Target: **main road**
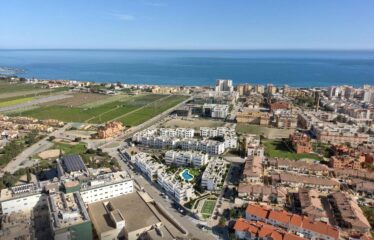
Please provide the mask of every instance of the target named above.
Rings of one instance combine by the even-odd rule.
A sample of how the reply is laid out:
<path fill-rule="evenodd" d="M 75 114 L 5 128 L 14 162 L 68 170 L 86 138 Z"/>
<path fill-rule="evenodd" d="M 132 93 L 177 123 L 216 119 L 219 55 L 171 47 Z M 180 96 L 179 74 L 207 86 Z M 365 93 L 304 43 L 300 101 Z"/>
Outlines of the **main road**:
<path fill-rule="evenodd" d="M 188 232 L 187 239 L 193 239 L 210 240 L 216 239 L 210 232 L 204 231 L 197 227 L 197 221 L 194 222 L 194 219 L 188 216 L 181 213 L 173 207 L 172 200 L 166 199 L 161 196 L 161 192 L 151 183 L 140 174 L 129 168 L 129 166 L 122 160 L 117 151 L 111 151 L 110 155 L 116 159 L 120 165 L 122 170 L 124 170 L 128 172 L 139 186 L 144 188 L 145 191 L 172 216 L 175 220 L 178 223 L 185 228 Z"/>

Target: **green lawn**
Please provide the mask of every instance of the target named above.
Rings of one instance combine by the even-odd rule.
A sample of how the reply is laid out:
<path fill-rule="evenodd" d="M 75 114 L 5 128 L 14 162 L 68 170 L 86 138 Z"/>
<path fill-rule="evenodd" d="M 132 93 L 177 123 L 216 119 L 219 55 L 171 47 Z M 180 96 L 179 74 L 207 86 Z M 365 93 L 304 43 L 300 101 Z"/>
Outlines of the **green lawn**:
<path fill-rule="evenodd" d="M 0 107 L 6 107 L 15 105 L 25 103 L 31 101 L 35 99 L 34 97 L 25 97 L 23 98 L 18 98 L 13 100 L 5 101 L 2 100 L 0 103 Z"/>
<path fill-rule="evenodd" d="M 267 140 L 262 142 L 264 146 L 265 150 L 265 155 L 272 158 L 277 157 L 281 158 L 285 158 L 293 160 L 297 160 L 305 158 L 313 159 L 318 160 L 322 160 L 322 158 L 317 155 L 312 153 L 308 154 L 309 153 L 302 154 L 298 154 L 290 150 L 285 143 L 281 140 Z"/>
<path fill-rule="evenodd" d="M 206 218 L 210 217 L 213 213 L 216 201 L 217 200 L 205 200 L 205 201 L 201 210 L 201 214 L 202 214 L 204 218 Z"/>
<path fill-rule="evenodd" d="M 62 150 L 64 154 L 82 154 L 86 152 L 86 147 L 84 143 L 79 143 L 75 145 L 73 145 L 65 143 L 55 143 L 53 147 L 53 149 L 58 149 Z"/>

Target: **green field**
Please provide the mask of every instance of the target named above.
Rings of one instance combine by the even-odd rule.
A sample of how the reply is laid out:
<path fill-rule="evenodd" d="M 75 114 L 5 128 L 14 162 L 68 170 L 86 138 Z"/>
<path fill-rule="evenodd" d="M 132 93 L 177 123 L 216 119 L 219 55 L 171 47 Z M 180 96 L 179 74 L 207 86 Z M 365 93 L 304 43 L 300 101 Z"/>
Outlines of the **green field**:
<path fill-rule="evenodd" d="M 123 118 L 117 119 L 122 122 L 127 126 L 133 126 L 138 125 L 148 120 L 165 111 L 170 108 L 171 108 L 187 99 L 189 97 L 183 96 L 172 95 L 167 98 L 165 98 L 161 100 L 148 105 L 145 107 L 132 113 L 122 117 Z"/>
<path fill-rule="evenodd" d="M 204 218 L 209 218 L 213 213 L 216 201 L 217 200 L 205 200 L 205 201 L 201 210 L 201 214 L 202 214 Z"/>
<path fill-rule="evenodd" d="M 4 81 L 0 82 L 0 94 L 10 93 L 14 92 L 27 91 L 33 90 L 40 89 L 42 88 L 42 84 L 28 84 L 14 83 L 2 82 Z"/>
<path fill-rule="evenodd" d="M 119 97 L 117 101 L 109 102 L 93 107 L 79 107 L 57 106 L 46 106 L 21 112 L 20 115 L 33 117 L 40 119 L 57 119 L 66 122 L 77 122 L 102 123 L 113 120 L 117 120 L 122 121 L 125 125 L 132 126 L 137 125 L 176 105 L 186 99 L 187 97 L 183 96 L 151 94 L 147 95 L 139 95 L 121 99 Z"/>
<path fill-rule="evenodd" d="M 262 142 L 264 146 L 265 150 L 265 155 L 272 158 L 276 157 L 281 158 L 285 158 L 293 160 L 297 160 L 305 158 L 318 160 L 322 160 L 323 159 L 319 156 L 315 154 L 311 153 L 298 154 L 290 150 L 285 143 L 281 140 L 266 140 Z"/>
<path fill-rule="evenodd" d="M 35 99 L 34 97 L 26 97 L 22 98 L 19 98 L 12 100 L 5 101 L 1 100 L 0 105 L 0 107 L 7 107 L 19 104 L 25 103 Z"/>
<path fill-rule="evenodd" d="M 55 149 L 59 149 L 62 150 L 64 154 L 82 154 L 86 152 L 86 145 L 83 143 L 79 143 L 74 145 L 65 143 L 55 143 L 53 147 L 51 148 Z"/>

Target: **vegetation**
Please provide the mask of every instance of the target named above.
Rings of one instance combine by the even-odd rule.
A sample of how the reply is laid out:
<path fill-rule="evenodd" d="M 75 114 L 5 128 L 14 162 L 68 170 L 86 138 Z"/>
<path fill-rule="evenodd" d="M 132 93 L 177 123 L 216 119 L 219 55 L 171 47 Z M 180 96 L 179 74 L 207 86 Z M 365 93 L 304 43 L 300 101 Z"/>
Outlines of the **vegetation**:
<path fill-rule="evenodd" d="M 272 158 L 276 157 L 283 158 L 287 158 L 293 160 L 297 160 L 305 158 L 313 159 L 318 160 L 322 160 L 322 158 L 321 157 L 317 155 L 312 153 L 308 153 L 298 154 L 290 150 L 283 140 L 267 140 L 262 142 L 264 146 L 265 150 L 265 155 Z"/>
<path fill-rule="evenodd" d="M 0 107 L 7 107 L 19 104 L 25 103 L 31 101 L 35 99 L 34 97 L 24 97 L 22 98 L 18 98 L 13 100 L 3 101 L 3 99 L 0 103 Z"/>
<path fill-rule="evenodd" d="M 372 228 L 371 230 L 371 234 L 374 238 L 374 207 L 366 206 L 361 206 L 362 209 L 364 214 L 368 220 Z"/>
<path fill-rule="evenodd" d="M 308 96 L 298 96 L 300 97 L 296 97 L 293 102 L 295 105 L 306 108 L 313 108 L 315 104 L 315 100 L 314 97 Z"/>
<path fill-rule="evenodd" d="M 40 119 L 49 119 L 51 118 L 66 122 L 79 122 L 102 123 L 116 119 L 118 119 L 128 125 L 133 126 L 139 124 L 179 103 L 186 98 L 182 96 L 170 96 L 168 97 L 164 95 L 154 94 L 142 95 L 120 99 L 117 101 L 107 102 L 97 106 L 89 107 L 50 106 L 45 106 L 22 112 L 21 115 L 33 117 Z M 166 100 L 159 100 L 163 98 Z"/>
<path fill-rule="evenodd" d="M 0 150 L 0 166 L 4 166 L 24 150 L 24 149 L 40 140 L 43 137 L 39 135 L 34 131 L 27 135 L 23 138 L 10 141 L 4 148 Z"/>

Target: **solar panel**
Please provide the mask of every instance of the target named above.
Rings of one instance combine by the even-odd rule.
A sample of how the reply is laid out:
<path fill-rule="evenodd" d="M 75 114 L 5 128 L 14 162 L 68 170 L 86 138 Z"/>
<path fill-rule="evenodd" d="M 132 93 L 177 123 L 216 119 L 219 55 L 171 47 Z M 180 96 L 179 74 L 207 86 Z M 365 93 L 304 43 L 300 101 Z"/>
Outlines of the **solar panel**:
<path fill-rule="evenodd" d="M 65 170 L 68 172 L 72 172 L 76 171 L 85 170 L 86 169 L 84 163 L 82 159 L 79 155 L 66 155 L 62 157 L 62 160 L 65 167 Z"/>

